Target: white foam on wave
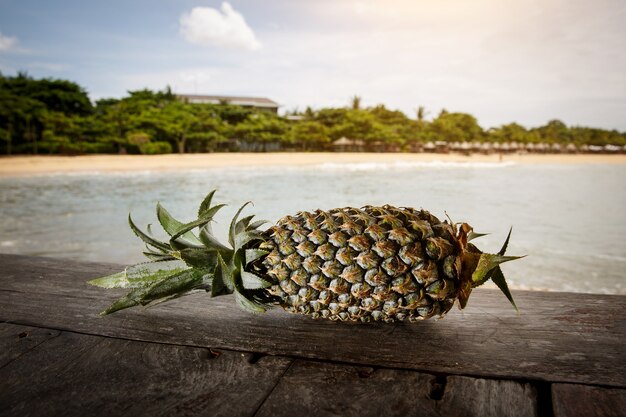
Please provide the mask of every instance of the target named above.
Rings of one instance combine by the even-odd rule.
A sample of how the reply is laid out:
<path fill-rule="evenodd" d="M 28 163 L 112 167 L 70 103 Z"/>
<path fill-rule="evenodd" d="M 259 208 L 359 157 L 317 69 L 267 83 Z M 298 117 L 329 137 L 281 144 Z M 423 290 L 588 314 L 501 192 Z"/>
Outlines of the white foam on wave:
<path fill-rule="evenodd" d="M 515 298 L 515 291 L 527 291 L 550 292 L 594 293 L 597 294 L 615 294 L 622 295 L 626 294 L 621 284 L 617 283 L 612 286 L 585 285 L 585 283 L 577 282 L 570 283 L 561 281 L 555 278 L 553 279 L 549 279 L 550 285 L 530 285 L 522 283 L 517 280 L 509 278 L 508 280 L 508 286 L 513 293 L 513 297 Z M 499 288 L 491 281 L 484 283 L 481 287 L 495 290 Z"/>
<path fill-rule="evenodd" d="M 616 255 L 596 254 L 591 255 L 596 258 L 607 260 L 622 262 L 626 262 L 626 257 Z"/>
<path fill-rule="evenodd" d="M 378 171 L 401 170 L 408 170 L 425 168 L 434 169 L 483 168 L 489 169 L 510 167 L 517 164 L 511 161 L 501 162 L 459 162 L 434 160 L 432 161 L 420 161 L 408 162 L 404 161 L 392 162 L 370 162 L 348 163 L 324 163 L 310 166 L 317 169 L 331 171 Z"/>
<path fill-rule="evenodd" d="M 626 256 L 598 253 L 575 252 L 553 248 L 544 250 L 544 253 L 548 254 L 557 255 L 560 257 L 567 257 L 577 259 L 584 259 L 589 257 L 599 259 L 610 261 L 621 262 L 626 262 Z"/>

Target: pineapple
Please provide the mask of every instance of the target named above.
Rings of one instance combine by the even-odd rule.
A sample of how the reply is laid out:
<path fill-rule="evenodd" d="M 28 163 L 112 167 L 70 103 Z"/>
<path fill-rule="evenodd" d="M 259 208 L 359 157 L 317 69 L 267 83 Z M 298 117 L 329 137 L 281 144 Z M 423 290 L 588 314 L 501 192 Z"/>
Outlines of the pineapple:
<path fill-rule="evenodd" d="M 107 288 L 130 288 L 131 292 L 113 303 L 102 315 L 138 305 L 149 306 L 198 291 L 209 292 L 213 296 L 233 294 L 240 307 L 252 312 L 262 312 L 273 306 L 279 306 L 290 312 L 341 321 L 412 321 L 444 316 L 457 300 L 461 309 L 465 307 L 472 289 L 491 279 L 516 308 L 499 264 L 520 257 L 504 256 L 511 232 L 498 254 L 483 253 L 468 241 L 481 235 L 473 232 L 470 225 L 441 221 L 427 211 L 389 206 L 319 210 L 284 217 L 263 232 L 258 229 L 267 222 L 253 220 L 254 216 L 239 218 L 247 203 L 240 208 L 230 223 L 228 245 L 219 242 L 213 235 L 211 223 L 215 214 L 225 205 L 212 205 L 214 190 L 201 203 L 197 220 L 185 224 L 176 220 L 161 205 L 157 204 L 157 218 L 171 239 L 166 243 L 139 229 L 129 216 L 130 227 L 146 244 L 145 254 L 151 261 L 128 267 L 122 272 L 90 281 L 91 284 Z"/>

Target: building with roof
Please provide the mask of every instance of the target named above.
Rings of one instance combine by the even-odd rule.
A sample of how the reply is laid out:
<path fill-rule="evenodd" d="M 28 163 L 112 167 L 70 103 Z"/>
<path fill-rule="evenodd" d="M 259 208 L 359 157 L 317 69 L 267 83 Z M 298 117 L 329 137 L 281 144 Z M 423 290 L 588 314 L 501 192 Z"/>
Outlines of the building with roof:
<path fill-rule="evenodd" d="M 365 143 L 363 140 L 355 139 L 349 139 L 345 137 L 340 137 L 342 138 L 336 140 L 332 143 L 334 152 L 363 152 Z"/>
<path fill-rule="evenodd" d="M 279 104 L 267 98 L 261 97 L 250 97 L 230 96 L 208 95 L 186 94 L 177 94 L 176 97 L 185 102 L 192 104 L 227 104 L 276 113 L 278 112 Z"/>

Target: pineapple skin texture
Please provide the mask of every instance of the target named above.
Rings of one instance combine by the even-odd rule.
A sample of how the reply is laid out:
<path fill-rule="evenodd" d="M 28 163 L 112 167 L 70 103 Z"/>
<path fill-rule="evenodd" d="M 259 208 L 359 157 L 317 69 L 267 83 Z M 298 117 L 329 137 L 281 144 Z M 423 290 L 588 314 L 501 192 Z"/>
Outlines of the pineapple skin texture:
<path fill-rule="evenodd" d="M 289 312 L 342 321 L 416 321 L 444 315 L 450 310 L 459 294 L 463 250 L 454 225 L 441 221 L 427 211 L 410 208 L 398 208 L 386 205 L 381 207 L 367 206 L 360 208 L 338 208 L 327 211 L 301 212 L 281 219 L 264 233 L 265 240 L 257 247 L 270 253 L 259 261 L 256 267 L 272 285 L 268 290 L 278 300 L 278 304 Z"/>

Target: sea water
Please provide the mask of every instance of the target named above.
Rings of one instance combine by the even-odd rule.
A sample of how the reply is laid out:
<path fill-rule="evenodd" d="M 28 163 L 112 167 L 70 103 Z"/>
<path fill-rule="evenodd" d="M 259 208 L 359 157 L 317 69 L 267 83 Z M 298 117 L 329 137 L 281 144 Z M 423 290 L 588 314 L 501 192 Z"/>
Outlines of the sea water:
<path fill-rule="evenodd" d="M 249 200 L 255 202 L 245 212 L 273 222 L 281 217 L 301 210 L 328 209 L 337 207 L 388 204 L 428 209 L 442 220 L 447 216 L 455 222 L 468 222 L 478 232 L 490 234 L 474 242 L 484 251 L 497 252 L 512 225 L 513 233 L 507 254 L 528 257 L 502 266 L 512 288 L 618 294 L 626 294 L 626 165 L 518 165 L 511 163 L 430 163 L 374 163 L 330 164 L 269 168 L 220 168 L 171 172 L 82 173 L 0 178 L 0 252 L 48 256 L 87 261 L 103 261 L 127 264 L 142 261 L 142 244 L 128 228 L 127 218 L 129 211 L 138 225 L 152 224 L 154 233 L 160 235 L 154 209 L 157 201 L 183 221 L 193 220 L 199 203 L 209 190 L 217 188 L 216 201 L 230 205 L 218 214 L 214 228 L 218 237 L 225 238 L 230 217 L 241 204 Z"/>

